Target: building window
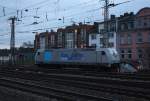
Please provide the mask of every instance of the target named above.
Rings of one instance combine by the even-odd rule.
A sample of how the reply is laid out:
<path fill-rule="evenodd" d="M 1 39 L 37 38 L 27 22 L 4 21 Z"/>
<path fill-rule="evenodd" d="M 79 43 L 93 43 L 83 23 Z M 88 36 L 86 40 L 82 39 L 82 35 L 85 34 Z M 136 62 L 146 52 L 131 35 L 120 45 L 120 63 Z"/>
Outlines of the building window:
<path fill-rule="evenodd" d="M 92 34 L 91 37 L 92 40 L 96 39 L 96 34 Z"/>
<path fill-rule="evenodd" d="M 127 43 L 130 44 L 132 43 L 132 38 L 130 32 L 127 36 Z"/>
<path fill-rule="evenodd" d="M 124 59 L 125 57 L 124 53 L 123 55 L 122 53 L 121 58 Z"/>
<path fill-rule="evenodd" d="M 121 50 L 121 53 L 124 54 L 126 52 L 123 50 Z"/>
<path fill-rule="evenodd" d="M 115 31 L 115 23 L 112 23 L 110 27 L 110 31 Z"/>
<path fill-rule="evenodd" d="M 45 37 L 40 37 L 40 47 L 41 49 L 45 49 L 46 48 L 45 45 Z"/>
<path fill-rule="evenodd" d="M 109 33 L 109 38 L 113 38 L 114 37 L 114 33 L 109 32 L 111 33 Z"/>
<path fill-rule="evenodd" d="M 132 57 L 132 50 L 130 49 L 129 48 L 127 52 L 128 58 L 129 59 L 133 58 Z"/>
<path fill-rule="evenodd" d="M 104 43 L 104 39 L 102 38 L 100 38 L 100 46 L 103 47 Z"/>
<path fill-rule="evenodd" d="M 55 44 L 55 36 L 53 35 L 51 35 L 50 40 L 52 46 L 56 45 Z"/>
<path fill-rule="evenodd" d="M 125 28 L 125 24 L 121 24 L 121 30 L 124 30 Z"/>
<path fill-rule="evenodd" d="M 143 37 L 142 33 L 137 33 L 137 43 L 142 43 L 143 41 Z"/>
<path fill-rule="evenodd" d="M 129 22 L 128 25 L 128 29 L 133 29 L 134 27 L 134 23 L 133 22 Z"/>
<path fill-rule="evenodd" d="M 147 25 L 146 21 L 145 23 L 144 21 L 144 27 L 148 26 Z"/>
<path fill-rule="evenodd" d="M 140 59 L 144 56 L 143 55 L 142 53 L 143 53 L 142 49 L 137 49 L 137 55 L 138 59 Z"/>
<path fill-rule="evenodd" d="M 122 49 L 120 51 L 121 58 L 124 59 L 125 57 L 125 51 L 126 50 Z"/>
<path fill-rule="evenodd" d="M 123 33 L 120 37 L 120 44 L 125 44 L 125 37 Z"/>
<path fill-rule="evenodd" d="M 74 48 L 74 33 L 67 33 L 66 40 L 66 47 L 69 48 Z"/>
<path fill-rule="evenodd" d="M 59 33 L 58 34 L 58 46 L 61 47 L 63 42 L 62 41 L 62 32 L 61 32 Z"/>
<path fill-rule="evenodd" d="M 140 28 L 141 24 L 141 20 L 138 20 L 138 25 Z"/>
<path fill-rule="evenodd" d="M 112 42 L 110 42 L 109 45 L 109 47 L 114 47 L 114 43 Z"/>
<path fill-rule="evenodd" d="M 128 59 L 131 59 L 132 58 L 132 54 L 128 54 Z"/>
<path fill-rule="evenodd" d="M 81 29 L 81 39 L 84 40 L 84 31 L 85 30 Z"/>

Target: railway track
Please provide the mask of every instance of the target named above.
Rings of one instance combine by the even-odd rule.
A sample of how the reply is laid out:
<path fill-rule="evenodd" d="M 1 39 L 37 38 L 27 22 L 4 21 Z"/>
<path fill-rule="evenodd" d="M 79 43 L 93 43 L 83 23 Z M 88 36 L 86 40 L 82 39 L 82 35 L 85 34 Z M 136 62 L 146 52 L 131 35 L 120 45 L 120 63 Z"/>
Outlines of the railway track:
<path fill-rule="evenodd" d="M 15 67 L 11 68 L 13 67 L 7 68 L 5 66 L 5 70 L 20 71 L 28 72 L 43 73 L 48 74 L 52 73 L 65 74 L 83 75 L 86 76 L 102 77 L 113 78 L 123 79 L 140 80 L 149 81 L 150 79 L 150 72 L 146 73 L 145 72 L 143 73 L 119 73 L 113 72 L 115 73 L 111 72 L 106 72 L 90 71 L 81 70 L 78 68 L 73 69 L 75 68 L 60 69 L 52 68 L 53 69 L 48 69 L 44 67 L 42 68 L 40 68 L 34 65 L 32 66 L 24 65 L 26 66 Z"/>
<path fill-rule="evenodd" d="M 76 91 L 76 94 L 75 92 L 68 92 L 72 94 L 74 94 L 75 93 L 76 95 L 78 90 L 78 93 L 84 92 L 85 93 L 81 95 L 83 95 L 88 93 L 88 95 L 93 96 L 93 100 L 95 96 L 102 96 L 103 100 L 102 99 L 99 101 L 110 100 L 114 101 L 113 100 L 115 95 L 123 97 L 123 99 L 130 98 L 136 98 L 144 100 L 146 100 L 150 99 L 150 89 L 149 84 L 150 86 L 150 81 L 140 80 L 121 79 L 117 77 L 116 78 L 106 77 L 108 76 L 104 77 L 99 75 L 97 76 L 91 76 L 70 74 L 58 73 L 51 73 L 47 74 L 42 72 L 24 71 L 20 71 L 16 70 L 18 71 L 4 71 L 0 73 L 1 75 L 5 75 L 5 77 L 8 77 L 19 78 L 19 80 L 13 80 L 16 81 L 29 80 L 29 82 L 34 82 L 35 85 L 41 85 L 44 87 L 49 87 L 62 89 L 57 86 L 56 88 L 56 85 L 63 86 L 62 88 L 70 89 L 70 91 Z M 78 98 L 79 96 L 81 94 L 78 94 Z M 85 97 L 89 98 L 88 96 Z M 120 99 L 120 97 L 117 98 Z M 108 97 L 109 95 L 109 99 Z"/>
<path fill-rule="evenodd" d="M 62 101 L 77 101 L 79 99 L 85 101 L 89 100 L 104 101 L 113 101 L 113 99 L 108 97 L 105 97 L 97 96 L 89 92 L 88 95 L 86 92 L 82 92 L 82 93 L 78 90 L 75 91 L 70 88 L 66 89 L 64 86 L 56 85 L 46 86 L 36 82 L 35 84 L 35 82 L 19 79 L 6 78 L 2 78 L 1 77 L 0 82 L 1 80 L 0 85 L 3 86 L 12 88 L 26 92 L 32 93 L 42 96 L 54 98 L 60 99 Z"/>

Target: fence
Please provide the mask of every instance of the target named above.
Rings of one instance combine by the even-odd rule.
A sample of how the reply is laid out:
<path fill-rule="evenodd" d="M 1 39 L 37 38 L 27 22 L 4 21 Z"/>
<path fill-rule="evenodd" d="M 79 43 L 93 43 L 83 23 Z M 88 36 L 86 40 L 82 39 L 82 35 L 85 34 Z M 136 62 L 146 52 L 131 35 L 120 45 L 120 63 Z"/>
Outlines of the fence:
<path fill-rule="evenodd" d="M 15 55 L 14 64 L 17 65 L 28 65 L 32 64 L 30 65 L 34 64 L 34 53 L 20 53 L 22 54 L 17 54 Z M 7 54 L 7 56 L 0 56 L 0 65 L 7 65 L 11 64 L 10 58 Z"/>

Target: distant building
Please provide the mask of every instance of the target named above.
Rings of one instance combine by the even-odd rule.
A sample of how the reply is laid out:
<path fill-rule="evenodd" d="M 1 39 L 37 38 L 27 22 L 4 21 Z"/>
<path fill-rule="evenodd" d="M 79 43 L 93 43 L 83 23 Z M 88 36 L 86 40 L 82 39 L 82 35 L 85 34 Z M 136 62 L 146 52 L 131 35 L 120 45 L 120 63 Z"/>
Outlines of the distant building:
<path fill-rule="evenodd" d="M 150 62 L 149 64 L 150 58 L 150 52 L 148 51 L 150 48 L 150 8 L 143 8 L 136 14 L 130 13 L 126 13 L 118 18 L 118 30 L 117 35 L 119 36 L 118 49 L 120 53 L 120 56 L 122 60 L 135 61 L 137 61 L 142 62 L 142 63 L 146 69 L 147 68 L 150 67 Z"/>
<path fill-rule="evenodd" d="M 40 38 L 38 34 L 39 33 L 36 33 L 34 43 L 34 49 L 35 51 L 40 48 Z"/>
<path fill-rule="evenodd" d="M 88 41 L 90 39 L 88 39 L 90 28 L 94 25 L 90 25 L 79 23 L 81 24 L 77 25 L 74 24 L 70 26 L 68 26 L 65 28 L 61 28 L 57 29 L 57 32 L 52 31 L 50 32 L 47 31 L 47 32 L 40 33 L 35 36 L 35 49 L 42 49 L 59 48 L 82 48 L 87 47 L 89 46 Z"/>
<path fill-rule="evenodd" d="M 45 49 L 56 48 L 57 46 L 57 33 L 52 30 L 50 31 L 52 32 L 48 32 L 48 31 L 42 33 L 36 34 L 35 39 L 35 47 L 36 51 L 38 49 Z"/>
<path fill-rule="evenodd" d="M 79 25 L 75 25 L 75 24 L 71 26 L 66 27 L 65 30 L 65 48 L 85 48 L 89 46 L 89 42 L 87 41 L 89 41 L 88 36 L 89 36 L 89 32 L 93 26 L 94 25 L 90 25 L 79 23 Z"/>
<path fill-rule="evenodd" d="M 65 29 L 65 48 L 77 48 L 77 44 L 78 40 L 77 41 L 78 37 L 77 39 L 78 33 L 78 26 L 74 24 L 71 26 L 67 26 Z"/>
<path fill-rule="evenodd" d="M 104 31 L 104 22 L 99 22 L 101 23 L 95 23 L 94 25 L 95 27 L 94 28 L 90 30 L 89 39 L 89 46 L 92 47 L 100 47 L 98 48 L 104 47 L 105 44 L 104 43 L 103 37 Z M 116 48 L 117 48 L 117 39 L 116 32 L 112 30 L 109 30 L 108 34 L 107 32 L 108 36 L 108 43 L 109 47 Z"/>
<path fill-rule="evenodd" d="M 60 28 L 58 29 L 57 30 L 57 47 L 60 48 L 65 48 L 65 30 L 66 29 Z"/>
<path fill-rule="evenodd" d="M 89 47 L 93 48 L 102 47 L 101 38 L 103 38 L 102 35 L 100 34 L 100 30 L 104 29 L 104 24 L 103 23 L 101 24 L 101 23 L 98 23 L 96 22 L 94 23 L 94 26 L 90 29 L 90 31 L 89 31 Z M 101 25 L 101 26 L 100 25 Z M 99 27 L 100 26 L 100 27 Z"/>

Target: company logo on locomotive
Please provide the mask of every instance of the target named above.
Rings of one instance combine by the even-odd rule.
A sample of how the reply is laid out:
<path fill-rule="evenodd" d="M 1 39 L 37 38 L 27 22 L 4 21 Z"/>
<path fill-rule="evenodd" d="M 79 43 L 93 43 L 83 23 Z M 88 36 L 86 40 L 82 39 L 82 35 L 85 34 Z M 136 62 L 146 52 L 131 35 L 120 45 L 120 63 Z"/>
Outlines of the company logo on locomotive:
<path fill-rule="evenodd" d="M 61 53 L 61 56 L 60 56 L 62 60 L 82 60 L 84 56 L 83 54 L 75 52 L 74 52 L 70 54 L 68 53 Z"/>

